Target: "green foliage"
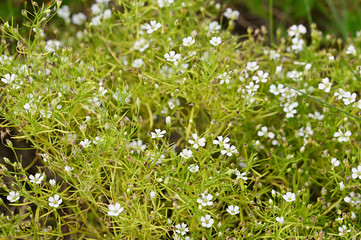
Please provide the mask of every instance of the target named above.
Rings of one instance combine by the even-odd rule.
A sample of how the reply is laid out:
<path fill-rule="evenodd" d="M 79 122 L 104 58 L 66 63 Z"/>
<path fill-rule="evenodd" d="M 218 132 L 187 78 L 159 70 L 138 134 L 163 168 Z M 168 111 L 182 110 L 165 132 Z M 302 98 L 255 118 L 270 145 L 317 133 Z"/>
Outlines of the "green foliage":
<path fill-rule="evenodd" d="M 76 239 L 286 239 L 334 239 L 360 237 L 359 193 L 361 176 L 359 119 L 361 106 L 359 81 L 361 69 L 359 37 L 340 40 L 323 35 L 314 25 L 307 29 L 300 25 L 290 27 L 287 37 L 283 37 L 277 32 L 274 45 L 268 46 L 266 29 L 249 30 L 245 36 L 232 35 L 238 13 L 211 1 L 120 1 L 99 1 L 88 10 L 73 10 L 58 2 L 33 7 L 31 11 L 23 12 L 24 24 L 21 30 L 9 21 L 1 26 L 3 44 L 0 57 L 0 84 L 1 140 L 4 148 L 14 154 L 1 155 L 1 200 L 0 233 L 3 238 L 48 239 L 72 237 Z M 317 3 L 306 0 L 311 10 Z M 308 44 L 305 40 L 306 30 L 311 39 Z"/>

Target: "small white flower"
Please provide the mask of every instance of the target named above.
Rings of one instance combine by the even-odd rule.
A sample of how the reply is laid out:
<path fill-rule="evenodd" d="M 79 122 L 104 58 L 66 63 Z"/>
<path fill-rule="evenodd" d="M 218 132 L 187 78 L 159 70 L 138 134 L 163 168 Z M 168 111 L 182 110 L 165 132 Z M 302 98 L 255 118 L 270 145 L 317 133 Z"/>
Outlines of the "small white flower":
<path fill-rule="evenodd" d="M 7 200 L 11 202 L 17 202 L 15 201 L 19 200 L 20 196 L 19 192 L 11 191 L 7 197 Z"/>
<path fill-rule="evenodd" d="M 238 153 L 238 151 L 235 146 L 232 145 L 231 147 L 229 144 L 227 144 L 223 147 L 226 149 L 221 150 L 221 154 L 223 155 L 232 156 L 234 154 Z"/>
<path fill-rule="evenodd" d="M 229 214 L 234 215 L 238 214 L 240 211 L 239 212 L 239 207 L 237 206 L 230 205 L 230 207 L 229 205 L 227 209 L 226 209 Z"/>
<path fill-rule="evenodd" d="M 192 151 L 187 149 L 183 149 L 181 153 L 180 154 L 181 157 L 187 159 L 191 158 L 192 156 L 193 158 L 193 155 Z"/>
<path fill-rule="evenodd" d="M 267 79 L 269 75 L 267 72 L 262 72 L 264 71 L 261 70 L 257 71 L 257 75 L 253 76 L 252 79 L 253 80 L 257 83 L 261 81 L 261 82 L 266 83 L 267 81 Z"/>
<path fill-rule="evenodd" d="M 59 207 L 59 206 L 62 202 L 62 200 L 58 194 L 54 194 L 56 195 L 49 197 L 48 201 L 50 202 L 48 203 L 50 207 L 54 207 L 55 208 Z"/>
<path fill-rule="evenodd" d="M 201 196 L 202 197 L 197 199 L 197 204 L 198 202 L 201 206 L 205 207 L 206 206 L 210 206 L 214 203 L 211 201 L 213 198 L 214 197 L 210 194 L 204 195 L 206 194 L 202 193 Z"/>
<path fill-rule="evenodd" d="M 210 43 L 214 46 L 215 46 L 219 45 L 222 41 L 220 37 L 212 37 L 212 40 L 211 38 Z"/>
<path fill-rule="evenodd" d="M 334 137 L 338 138 L 338 141 L 341 142 L 345 142 L 349 141 L 349 137 L 353 134 L 351 134 L 351 131 L 349 131 L 343 132 L 340 128 L 337 133 L 336 131 L 334 134 Z"/>
<path fill-rule="evenodd" d="M 7 84 L 11 83 L 15 81 L 16 75 L 14 74 L 9 75 L 11 74 L 5 74 L 3 78 L 0 80 L 3 82 L 6 84 Z"/>
<path fill-rule="evenodd" d="M 150 191 L 150 193 L 149 194 L 151 199 L 154 200 L 156 196 L 156 193 L 154 191 Z"/>
<path fill-rule="evenodd" d="M 283 199 L 288 202 L 292 202 L 296 200 L 296 196 L 295 193 L 290 192 L 286 192 L 286 193 L 287 194 L 283 195 Z"/>
<path fill-rule="evenodd" d="M 356 47 L 355 49 L 354 45 L 350 45 L 347 47 L 346 54 L 349 55 L 356 55 Z"/>
<path fill-rule="evenodd" d="M 348 229 L 347 229 L 346 225 L 342 225 L 342 226 L 338 228 L 339 232 L 339 234 L 340 236 L 347 235 L 347 233 L 348 233 L 352 230 Z"/>
<path fill-rule="evenodd" d="M 201 222 L 202 226 L 207 228 L 211 228 L 214 222 L 214 221 L 211 217 L 211 216 L 207 214 L 208 215 L 206 215 L 203 217 L 201 217 Z"/>
<path fill-rule="evenodd" d="M 155 129 L 155 132 L 151 132 L 151 137 L 152 139 L 157 138 L 161 138 L 165 135 L 163 134 L 166 134 L 166 130 L 163 130 L 163 131 L 160 129 Z"/>
<path fill-rule="evenodd" d="M 286 87 L 285 89 L 283 84 L 279 84 L 276 88 L 276 86 L 272 84 L 270 87 L 270 90 L 269 90 L 272 94 L 276 95 L 276 96 L 285 92 L 286 91 Z"/>
<path fill-rule="evenodd" d="M 235 20 L 238 19 L 239 15 L 240 15 L 239 11 L 235 10 L 234 11 L 230 8 L 227 8 L 223 15 L 227 18 L 231 20 Z"/>
<path fill-rule="evenodd" d="M 81 25 L 85 22 L 87 18 L 85 14 L 83 13 L 76 13 L 78 14 L 74 14 L 72 17 L 72 20 L 73 24 L 80 25 Z"/>
<path fill-rule="evenodd" d="M 284 217 L 276 217 L 276 221 L 280 223 L 281 224 L 285 223 L 284 222 Z"/>
<path fill-rule="evenodd" d="M 166 118 L 166 124 L 169 125 L 171 124 L 171 118 L 172 117 L 168 116 Z"/>
<path fill-rule="evenodd" d="M 164 58 L 168 61 L 172 62 L 176 62 L 180 60 L 181 59 L 181 55 L 180 54 L 176 54 L 175 51 L 170 51 L 169 53 L 165 53 Z"/>
<path fill-rule="evenodd" d="M 85 139 L 79 143 L 83 148 L 86 148 L 90 146 L 91 142 L 89 139 Z"/>
<path fill-rule="evenodd" d="M 187 47 L 190 46 L 195 43 L 195 41 L 191 36 L 187 36 L 189 37 L 183 38 L 183 45 Z"/>
<path fill-rule="evenodd" d="M 153 20 L 148 24 L 149 23 L 142 25 L 142 29 L 146 30 L 148 34 L 150 34 L 154 32 L 160 28 L 161 28 L 162 24 L 161 26 L 161 23 L 157 23 L 156 20 Z"/>
<path fill-rule="evenodd" d="M 55 179 L 50 179 L 49 182 L 51 186 L 55 186 L 56 182 Z"/>
<path fill-rule="evenodd" d="M 117 216 L 121 213 L 123 212 L 124 208 L 122 207 L 121 206 L 119 203 L 115 203 L 114 205 L 109 205 L 108 208 L 109 212 L 108 210 L 108 215 L 111 216 Z"/>
<path fill-rule="evenodd" d="M 340 190 L 344 190 L 345 189 L 345 185 L 344 185 L 343 181 L 339 183 L 340 189 Z"/>
<path fill-rule="evenodd" d="M 266 126 L 262 126 L 264 127 L 261 127 L 261 130 L 257 132 L 257 135 L 261 137 L 263 136 L 272 139 L 276 136 L 275 135 L 273 132 L 269 132 L 267 127 Z"/>
<path fill-rule="evenodd" d="M 35 176 L 31 175 L 29 175 L 29 178 L 31 183 L 40 184 L 44 177 L 44 176 L 41 175 L 41 173 L 36 173 Z"/>
<path fill-rule="evenodd" d="M 221 28 L 221 27 L 217 21 L 213 21 L 209 24 L 208 28 L 211 33 L 217 33 Z"/>
<path fill-rule="evenodd" d="M 66 165 L 64 169 L 66 172 L 69 172 L 73 170 L 73 168 L 67 165 Z"/>
<path fill-rule="evenodd" d="M 134 59 L 134 61 L 132 63 L 132 67 L 137 68 L 141 68 L 144 64 L 144 63 L 143 59 L 139 58 L 138 59 Z"/>
<path fill-rule="evenodd" d="M 356 168 L 352 168 L 352 177 L 353 179 L 357 179 L 357 178 L 361 179 L 361 165 L 360 165 Z"/>
<path fill-rule="evenodd" d="M 252 62 L 248 62 L 246 65 L 246 68 L 250 71 L 256 71 L 259 67 L 257 63 L 258 62 L 253 61 Z"/>
<path fill-rule="evenodd" d="M 175 225 L 176 231 L 176 233 L 183 235 L 182 236 L 186 234 L 188 231 L 189 233 L 189 231 L 188 227 L 186 223 L 183 223 Z"/>
<path fill-rule="evenodd" d="M 322 79 L 322 83 L 319 84 L 318 87 L 320 90 L 324 90 L 325 92 L 329 92 L 331 88 L 332 84 L 333 83 L 330 83 L 328 78 L 327 77 Z"/>
<path fill-rule="evenodd" d="M 340 165 L 340 161 L 335 158 L 332 158 L 331 161 L 332 164 L 336 167 Z"/>
<path fill-rule="evenodd" d="M 349 92 L 345 92 L 343 96 L 343 99 L 342 99 L 345 105 L 348 105 L 354 102 L 355 102 L 356 98 L 356 93 L 352 93 L 352 94 Z"/>
<path fill-rule="evenodd" d="M 204 147 L 205 145 L 205 138 L 200 138 L 196 135 L 198 134 L 192 134 L 193 140 L 191 138 L 188 142 L 193 145 L 194 148 L 197 149 L 198 149 L 199 146 Z"/>
<path fill-rule="evenodd" d="M 224 139 L 223 140 L 223 136 L 217 136 L 217 139 L 213 140 L 213 144 L 218 145 L 221 147 L 224 147 L 226 145 L 230 145 L 227 143 L 231 140 L 227 137 Z"/>
<path fill-rule="evenodd" d="M 140 50 L 138 51 L 143 52 L 149 47 L 149 42 L 145 39 L 143 38 L 137 41 L 133 44 L 133 48 L 136 50 Z"/>
<path fill-rule="evenodd" d="M 199 170 L 199 166 L 195 164 L 192 164 L 188 166 L 188 170 L 193 173 L 200 171 Z"/>
<path fill-rule="evenodd" d="M 298 38 L 301 34 L 306 34 L 307 31 L 306 27 L 300 24 L 300 25 L 296 26 L 298 25 L 293 25 L 290 27 L 288 32 L 289 36 Z"/>

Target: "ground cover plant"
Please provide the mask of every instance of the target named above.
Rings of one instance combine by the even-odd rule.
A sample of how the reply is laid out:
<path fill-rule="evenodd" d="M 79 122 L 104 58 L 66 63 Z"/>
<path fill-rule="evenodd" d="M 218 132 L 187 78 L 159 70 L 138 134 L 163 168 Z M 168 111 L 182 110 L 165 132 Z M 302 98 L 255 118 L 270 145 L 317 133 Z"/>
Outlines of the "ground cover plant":
<path fill-rule="evenodd" d="M 248 29 L 247 35 L 232 35 L 239 13 L 225 5 L 212 1 L 171 0 L 127 1 L 98 0 L 82 12 L 74 12 L 59 1 L 41 6 L 33 2 L 33 11 L 22 11 L 27 20 L 22 28 L 5 21 L 1 27 L 2 39 L 0 62 L 1 140 L 3 145 L 1 165 L 1 197 L 0 235 L 6 239 L 319 239 L 360 239 L 360 196 L 359 192 L 361 175 L 359 126 L 361 105 L 359 84 L 361 72 L 359 37 L 343 41 L 323 34 L 316 26 L 291 25 L 285 38 L 276 31 L 273 45 L 269 45 L 267 29 Z"/>

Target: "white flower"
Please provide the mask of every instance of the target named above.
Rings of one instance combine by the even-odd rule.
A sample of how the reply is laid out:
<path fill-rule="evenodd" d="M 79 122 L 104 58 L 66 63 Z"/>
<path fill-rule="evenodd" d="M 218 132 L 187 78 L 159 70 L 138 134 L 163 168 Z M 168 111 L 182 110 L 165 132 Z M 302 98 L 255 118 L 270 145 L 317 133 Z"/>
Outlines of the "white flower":
<path fill-rule="evenodd" d="M 357 104 L 357 106 L 360 110 L 361 108 L 361 99 L 360 99 Z"/>
<path fill-rule="evenodd" d="M 226 209 L 229 214 L 234 215 L 238 214 L 240 211 L 239 212 L 239 207 L 237 206 L 230 205 L 230 207 L 229 205 L 227 209 Z"/>
<path fill-rule="evenodd" d="M 294 81 L 298 81 L 300 80 L 302 76 L 302 72 L 299 72 L 295 70 L 291 70 L 293 71 L 286 72 L 288 73 L 286 74 L 288 78 L 292 79 Z"/>
<path fill-rule="evenodd" d="M 202 192 L 201 196 L 202 197 L 197 199 L 197 204 L 198 202 L 201 206 L 205 207 L 206 206 L 210 206 L 214 203 L 211 201 L 213 198 L 214 197 L 210 194 L 206 195 L 203 193 Z"/>
<path fill-rule="evenodd" d="M 223 140 L 223 136 L 218 136 L 217 139 L 213 140 L 213 144 L 217 145 L 217 143 L 220 147 L 224 147 L 226 145 L 230 145 L 227 143 L 231 140 L 227 137 L 224 139 Z"/>
<path fill-rule="evenodd" d="M 304 34 L 308 31 L 307 30 L 304 26 L 300 24 L 300 25 L 296 26 L 298 25 L 292 25 L 289 30 L 288 32 L 289 36 L 293 37 L 297 37 L 296 38 L 302 34 Z"/>
<path fill-rule="evenodd" d="M 340 190 L 344 190 L 345 186 L 343 182 L 343 181 L 339 183 L 340 189 Z"/>
<path fill-rule="evenodd" d="M 345 92 L 343 96 L 343 99 L 342 99 L 345 105 L 348 105 L 354 102 L 355 102 L 356 98 L 356 93 L 352 93 L 352 94 L 349 92 Z"/>
<path fill-rule="evenodd" d="M 341 142 L 345 142 L 349 141 L 349 137 L 352 135 L 351 132 L 351 131 L 342 132 L 342 131 L 340 128 L 337 133 L 336 131 L 334 134 L 334 137 L 338 138 L 338 141 Z"/>
<path fill-rule="evenodd" d="M 340 165 L 340 161 L 335 158 L 332 158 L 331 161 L 332 164 L 336 167 Z"/>
<path fill-rule="evenodd" d="M 198 134 L 192 134 L 192 136 L 194 140 L 190 139 L 188 142 L 191 144 L 193 144 L 193 147 L 196 149 L 198 149 L 199 146 L 204 147 L 205 145 L 205 138 L 200 138 L 196 135 Z"/>
<path fill-rule="evenodd" d="M 44 177 L 44 176 L 41 175 L 41 173 L 36 173 L 35 176 L 31 175 L 29 175 L 29 178 L 31 183 L 40 184 Z"/>
<path fill-rule="evenodd" d="M 73 168 L 68 166 L 67 164 L 64 169 L 66 172 L 69 172 L 73 170 Z"/>
<path fill-rule="evenodd" d="M 352 206 L 356 206 L 360 204 L 361 202 L 361 194 L 353 192 L 351 192 L 348 197 L 347 195 L 344 199 L 345 202 L 351 204 Z"/>
<path fill-rule="evenodd" d="M 267 79 L 269 75 L 267 72 L 262 72 L 264 71 L 261 70 L 257 71 L 257 76 L 253 76 L 252 79 L 253 80 L 257 83 L 261 81 L 262 82 L 264 83 L 267 82 Z"/>
<path fill-rule="evenodd" d="M 337 90 L 339 91 L 337 92 L 335 92 L 334 95 L 335 97 L 336 95 L 338 99 L 342 99 L 345 93 L 345 91 L 341 88 Z"/>
<path fill-rule="evenodd" d="M 295 193 L 290 192 L 286 192 L 286 193 L 287 194 L 283 195 L 283 199 L 288 202 L 292 202 L 296 200 L 296 196 Z"/>
<path fill-rule="evenodd" d="M 56 182 L 55 179 L 51 179 L 50 178 L 49 183 L 51 186 L 55 186 Z"/>
<path fill-rule="evenodd" d="M 156 20 L 152 20 L 151 22 L 150 20 L 150 24 L 146 23 L 147 24 L 142 25 L 142 29 L 146 30 L 148 34 L 150 34 L 162 27 L 161 23 L 157 23 Z"/>
<path fill-rule="evenodd" d="M 7 200 L 11 202 L 16 202 L 20 197 L 20 196 L 19 192 L 11 191 L 7 197 Z"/>
<path fill-rule="evenodd" d="M 149 42 L 145 39 L 143 38 L 137 41 L 133 44 L 133 49 L 138 50 L 141 52 L 144 52 L 149 46 Z"/>
<path fill-rule="evenodd" d="M 262 126 L 264 127 L 261 127 L 261 131 L 258 131 L 257 134 L 258 136 L 263 137 L 261 136 L 267 137 L 271 139 L 273 139 L 275 135 L 273 132 L 268 132 L 268 128 L 266 126 Z"/>
<path fill-rule="evenodd" d="M 245 172 L 241 173 L 239 170 L 235 170 L 235 173 L 237 177 L 236 179 L 240 179 L 241 178 L 245 181 L 249 180 L 248 179 L 248 177 L 246 177 L 247 173 Z"/>
<path fill-rule="evenodd" d="M 228 156 L 232 156 L 234 154 L 238 153 L 238 151 L 235 146 L 232 145 L 231 147 L 229 144 L 227 144 L 223 147 L 226 149 L 221 150 L 221 154 L 224 155 L 226 154 Z"/>
<path fill-rule="evenodd" d="M 190 46 L 195 43 L 195 41 L 191 36 L 187 36 L 189 37 L 183 38 L 183 45 L 187 47 L 188 46 Z"/>
<path fill-rule="evenodd" d="M 72 17 L 72 20 L 73 24 L 80 25 L 82 25 L 86 20 L 87 19 L 85 14 L 83 13 L 76 13 L 78 14 L 74 14 Z"/>
<path fill-rule="evenodd" d="M 150 193 L 149 194 L 151 199 L 154 200 L 156 196 L 156 193 L 154 191 L 150 191 Z"/>
<path fill-rule="evenodd" d="M 166 118 L 166 124 L 169 125 L 171 124 L 171 118 L 172 117 L 168 116 Z"/>
<path fill-rule="evenodd" d="M 215 46 L 219 45 L 222 41 L 220 37 L 212 37 L 212 40 L 211 38 L 210 43 L 214 46 Z"/>
<path fill-rule="evenodd" d="M 286 118 L 292 118 L 295 116 L 293 115 L 297 113 L 297 112 L 292 105 L 288 106 L 287 106 L 283 108 L 283 110 L 286 114 Z"/>
<path fill-rule="evenodd" d="M 211 216 L 207 214 L 208 215 L 206 215 L 203 217 L 201 217 L 201 222 L 202 226 L 207 228 L 211 228 L 214 222 L 214 221 L 211 217 Z"/>
<path fill-rule="evenodd" d="M 217 21 L 213 21 L 209 24 L 208 28 L 211 33 L 217 33 L 221 28 L 221 27 Z"/>
<path fill-rule="evenodd" d="M 62 7 L 58 9 L 57 14 L 59 17 L 63 18 L 66 22 L 70 22 L 70 16 L 71 12 L 70 11 L 69 6 L 66 5 L 62 6 Z"/>
<path fill-rule="evenodd" d="M 178 224 L 174 227 L 176 228 L 176 233 L 181 234 L 182 236 L 186 234 L 188 231 L 189 233 L 189 231 L 188 227 L 186 223 L 180 223 L 182 224 Z"/>
<path fill-rule="evenodd" d="M 350 229 L 347 229 L 346 225 L 342 225 L 342 226 L 338 228 L 339 232 L 339 234 L 340 236 L 345 235 L 351 231 Z"/>
<path fill-rule="evenodd" d="M 176 62 L 180 60 L 181 59 L 181 55 L 180 54 L 176 54 L 175 51 L 170 51 L 170 52 L 165 54 L 164 57 L 167 61 L 174 62 Z"/>
<path fill-rule="evenodd" d="M 199 170 L 199 166 L 195 164 L 192 164 L 188 166 L 188 170 L 193 173 L 200 171 Z"/>
<path fill-rule="evenodd" d="M 361 179 L 361 165 L 360 165 L 356 168 L 352 168 L 352 177 L 353 179 L 357 179 L 357 178 Z"/>
<path fill-rule="evenodd" d="M 223 15 L 227 18 L 231 20 L 235 20 L 238 19 L 240 13 L 238 12 L 240 11 L 234 10 L 234 12 L 231 8 L 227 8 Z"/>
<path fill-rule="evenodd" d="M 122 207 L 121 206 L 119 203 L 115 203 L 114 205 L 109 205 L 108 208 L 109 212 L 108 210 L 108 215 L 111 216 L 117 216 L 121 213 L 123 212 L 124 208 Z"/>
<path fill-rule="evenodd" d="M 174 3 L 174 0 L 157 0 L 158 4 L 160 8 L 167 7 L 168 7 Z"/>
<path fill-rule="evenodd" d="M 276 96 L 285 92 L 286 91 L 286 87 L 285 89 L 283 84 L 279 84 L 276 88 L 276 86 L 272 84 L 270 87 L 270 90 L 269 90 L 272 94 L 276 95 Z"/>
<path fill-rule="evenodd" d="M 313 113 L 309 113 L 308 116 L 313 119 L 318 120 L 323 120 L 324 116 L 325 115 L 321 114 L 317 111 L 314 112 L 316 113 L 311 114 Z"/>
<path fill-rule="evenodd" d="M 193 157 L 192 151 L 187 149 L 183 149 L 183 150 L 180 154 L 181 157 L 187 159 L 191 158 L 192 157 Z"/>
<path fill-rule="evenodd" d="M 132 63 L 132 67 L 137 68 L 138 68 L 142 67 L 144 63 L 143 59 L 139 58 L 138 59 L 134 59 L 134 61 Z"/>
<path fill-rule="evenodd" d="M 320 90 L 324 90 L 325 92 L 329 92 L 331 88 L 332 84 L 333 83 L 330 83 L 328 78 L 327 77 L 322 79 L 322 83 L 319 84 L 318 87 Z"/>
<path fill-rule="evenodd" d="M 250 71 L 256 71 L 259 67 L 257 63 L 258 62 L 253 61 L 252 62 L 248 62 L 246 65 L 246 68 Z"/>
<path fill-rule="evenodd" d="M 155 129 L 155 132 L 151 132 L 151 137 L 152 139 L 157 138 L 161 138 L 165 135 L 163 134 L 166 134 L 166 130 L 163 130 L 163 131 L 160 129 Z"/>
<path fill-rule="evenodd" d="M 90 146 L 91 142 L 89 139 L 85 139 L 79 143 L 83 148 L 86 148 Z"/>
<path fill-rule="evenodd" d="M 351 45 L 347 47 L 346 54 L 349 55 L 356 55 L 356 47 L 355 49 L 354 45 Z"/>
<path fill-rule="evenodd" d="M 9 75 L 11 74 L 5 74 L 3 78 L 0 80 L 3 82 L 6 84 L 7 84 L 11 83 L 15 81 L 16 75 L 14 74 Z"/>
<path fill-rule="evenodd" d="M 48 203 L 50 207 L 54 207 L 55 208 L 59 207 L 59 206 L 62 202 L 62 200 L 58 194 L 54 194 L 56 195 L 49 197 L 48 201 L 50 202 Z"/>
<path fill-rule="evenodd" d="M 285 223 L 284 222 L 284 217 L 276 217 L 276 221 L 280 223 L 281 224 Z"/>

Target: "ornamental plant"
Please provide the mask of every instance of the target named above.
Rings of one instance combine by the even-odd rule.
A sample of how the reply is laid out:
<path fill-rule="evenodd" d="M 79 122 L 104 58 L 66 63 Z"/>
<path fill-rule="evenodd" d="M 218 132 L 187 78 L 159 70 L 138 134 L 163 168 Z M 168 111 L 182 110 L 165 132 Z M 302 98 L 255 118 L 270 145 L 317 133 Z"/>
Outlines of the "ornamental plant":
<path fill-rule="evenodd" d="M 268 39 L 267 29 L 248 29 L 246 36 L 232 33 L 240 13 L 226 5 L 212 1 L 141 0 L 137 1 L 97 0 L 87 9 L 77 13 L 59 1 L 40 6 L 33 1 L 33 11 L 21 11 L 26 20 L 22 27 L 6 21 L 1 25 L 2 39 L 0 61 L 1 167 L 0 236 L 5 239 L 68 239 L 360 239 L 360 182 L 361 176 L 360 150 L 360 78 L 361 72 L 360 37 L 342 41 L 322 34 L 315 26 L 292 25 L 285 36 L 278 31 L 274 39 Z"/>

